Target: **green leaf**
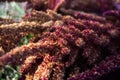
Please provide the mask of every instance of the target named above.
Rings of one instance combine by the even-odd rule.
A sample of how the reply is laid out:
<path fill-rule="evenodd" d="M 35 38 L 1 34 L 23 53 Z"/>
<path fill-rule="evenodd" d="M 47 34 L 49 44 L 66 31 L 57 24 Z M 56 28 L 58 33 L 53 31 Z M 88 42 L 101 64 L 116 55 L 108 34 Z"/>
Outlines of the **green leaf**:
<path fill-rule="evenodd" d="M 25 3 L 17 3 L 13 1 L 14 2 L 0 2 L 0 17 L 3 18 L 10 18 L 16 20 L 18 20 L 22 18 L 25 14 L 24 7 L 23 8 L 24 4 Z M 22 5 L 19 5 L 20 4 Z"/>
<path fill-rule="evenodd" d="M 18 80 L 19 79 L 21 75 L 18 69 L 19 67 L 18 66 L 15 68 L 12 67 L 8 65 L 5 65 L 4 70 L 4 71 L 0 73 L 0 80 Z"/>
<path fill-rule="evenodd" d="M 25 36 L 21 39 L 20 46 L 23 45 L 25 45 L 29 43 L 29 40 L 33 38 L 34 36 L 34 34 L 30 34 L 27 36 Z"/>
<path fill-rule="evenodd" d="M 10 5 L 12 8 L 15 15 L 12 15 L 15 17 L 16 15 L 19 19 L 19 17 L 23 17 L 25 14 L 24 9 L 23 9 L 15 2 L 11 2 Z"/>
<path fill-rule="evenodd" d="M 29 34 L 28 37 L 28 39 L 30 39 L 34 37 L 34 34 Z"/>
<path fill-rule="evenodd" d="M 25 37 L 23 37 L 21 41 L 22 45 L 23 45 L 28 43 L 28 39 L 25 35 Z"/>

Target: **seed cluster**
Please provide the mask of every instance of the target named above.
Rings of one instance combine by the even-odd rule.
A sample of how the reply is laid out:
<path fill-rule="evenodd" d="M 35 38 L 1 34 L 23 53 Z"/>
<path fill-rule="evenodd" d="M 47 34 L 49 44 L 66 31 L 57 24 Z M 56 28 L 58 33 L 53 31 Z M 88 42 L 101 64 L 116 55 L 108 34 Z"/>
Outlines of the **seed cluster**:
<path fill-rule="evenodd" d="M 0 32 L 2 34 L 4 33 L 3 37 L 8 34 L 5 33 L 11 31 L 11 35 L 13 36 L 14 34 L 14 30 L 18 32 L 19 34 L 14 36 L 19 36 L 20 32 L 24 33 L 23 34 L 31 32 L 33 33 L 40 34 L 42 33 L 41 37 L 35 42 L 29 43 L 27 45 L 19 46 L 13 49 L 10 49 L 10 51 L 5 53 L 5 55 L 1 56 L 0 59 L 0 64 L 3 65 L 9 64 L 10 65 L 21 65 L 20 71 L 22 75 L 21 80 L 74 80 L 95 80 L 102 76 L 106 75 L 112 72 L 113 71 L 120 69 L 120 41 L 119 43 L 120 37 L 120 29 L 115 25 L 104 18 L 93 14 L 84 13 L 76 11 L 70 10 L 69 15 L 71 15 L 72 16 L 64 16 L 56 13 L 52 11 L 48 10 L 45 14 L 45 12 L 33 11 L 30 16 L 25 16 L 25 19 L 26 18 L 24 22 L 16 23 L 5 25 L 1 25 L 0 28 L 4 32 Z M 46 20 L 45 24 L 41 24 L 37 22 L 43 21 L 42 22 L 42 23 Z M 63 13 L 67 14 L 67 10 L 65 8 Z M 37 14 L 41 14 L 45 16 L 43 19 L 40 15 Z M 47 19 L 45 15 L 50 16 Z M 27 19 L 30 22 L 26 22 Z M 10 27 L 14 25 L 14 28 Z M 7 39 L 2 39 L 3 41 Z M 13 40 L 17 40 L 16 38 Z M 35 18 L 40 17 L 37 19 Z M 3 43 L 2 46 L 4 45 Z M 72 15 L 71 14 L 72 11 Z"/>

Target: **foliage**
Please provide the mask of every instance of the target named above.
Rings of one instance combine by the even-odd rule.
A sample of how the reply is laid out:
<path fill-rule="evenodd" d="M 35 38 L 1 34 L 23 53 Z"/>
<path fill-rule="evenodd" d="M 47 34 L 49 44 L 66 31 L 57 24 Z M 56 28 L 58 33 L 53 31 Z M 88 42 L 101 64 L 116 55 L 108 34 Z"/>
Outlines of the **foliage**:
<path fill-rule="evenodd" d="M 21 39 L 20 46 L 23 45 L 28 44 L 30 39 L 34 37 L 34 34 L 30 34 L 27 36 L 25 36 Z"/>
<path fill-rule="evenodd" d="M 19 79 L 21 75 L 19 71 L 20 67 L 19 66 L 15 67 L 17 68 L 15 69 L 12 67 L 8 65 L 5 65 L 4 69 L 2 69 L 4 70 L 0 72 L 0 80 L 18 80 Z"/>
<path fill-rule="evenodd" d="M 23 7 L 24 3 L 23 3 L 9 2 L 11 3 L 5 2 L 6 3 L 1 2 L 0 5 L 0 17 L 3 18 L 8 18 L 15 19 L 15 20 L 19 19 L 25 15 L 25 12 Z M 20 4 L 23 6 L 18 5 Z"/>

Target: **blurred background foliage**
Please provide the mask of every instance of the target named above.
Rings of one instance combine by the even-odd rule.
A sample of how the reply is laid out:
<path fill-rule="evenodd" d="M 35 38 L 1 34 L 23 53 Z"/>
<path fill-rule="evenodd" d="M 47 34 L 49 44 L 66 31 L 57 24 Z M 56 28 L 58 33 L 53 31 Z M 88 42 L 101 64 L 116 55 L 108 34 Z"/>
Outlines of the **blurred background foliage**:
<path fill-rule="evenodd" d="M 21 18 L 25 15 L 25 11 L 24 8 L 27 2 L 24 2 L 20 3 L 12 1 L 13 2 L 9 2 L 5 1 L 7 2 L 0 2 L 0 17 L 3 18 L 11 19 L 16 20 L 21 20 Z"/>

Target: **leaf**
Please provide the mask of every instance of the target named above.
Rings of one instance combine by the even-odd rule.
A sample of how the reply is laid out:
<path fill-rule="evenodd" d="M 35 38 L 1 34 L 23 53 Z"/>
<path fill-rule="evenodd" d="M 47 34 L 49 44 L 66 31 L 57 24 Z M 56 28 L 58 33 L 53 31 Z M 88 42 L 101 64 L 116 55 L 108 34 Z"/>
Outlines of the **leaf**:
<path fill-rule="evenodd" d="M 21 19 L 25 14 L 24 7 L 23 8 L 24 4 L 24 3 L 8 2 L 0 2 L 0 17 L 3 18 L 8 18 L 12 19 L 17 20 Z M 19 5 L 20 3 L 21 5 L 22 6 Z"/>
<path fill-rule="evenodd" d="M 34 34 L 30 34 L 27 36 L 25 36 L 21 39 L 20 46 L 23 45 L 25 45 L 29 43 L 29 40 L 33 38 L 34 36 Z"/>
<path fill-rule="evenodd" d="M 14 18 L 16 15 L 19 19 L 19 17 L 23 17 L 25 14 L 24 9 L 23 9 L 15 2 L 11 2 L 10 5 L 11 6 L 14 13 L 13 12 L 14 16 L 13 14 Z"/>
<path fill-rule="evenodd" d="M 21 75 L 19 71 L 19 66 L 16 66 L 16 68 L 14 68 L 9 65 L 5 65 L 4 70 L 3 72 L 0 72 L 0 80 L 18 80 L 19 79 Z"/>

